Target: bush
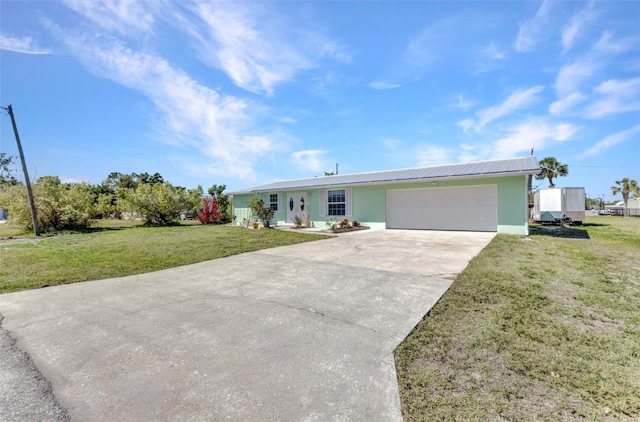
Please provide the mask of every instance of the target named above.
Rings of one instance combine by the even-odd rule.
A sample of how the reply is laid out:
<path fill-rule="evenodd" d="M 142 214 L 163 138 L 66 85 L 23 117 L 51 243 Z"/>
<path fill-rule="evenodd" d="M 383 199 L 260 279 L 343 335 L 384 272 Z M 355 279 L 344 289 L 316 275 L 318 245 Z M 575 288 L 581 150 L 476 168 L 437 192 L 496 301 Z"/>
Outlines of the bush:
<path fill-rule="evenodd" d="M 73 184 L 61 183 L 58 177 L 52 176 L 46 176 L 37 180 L 33 187 L 33 193 L 39 228 L 44 231 L 88 228 L 95 213 L 94 202 L 94 197 L 89 186 L 83 183 L 79 184 Z M 0 205 L 8 210 L 10 220 L 29 229 L 33 229 L 33 223 L 26 188 L 23 184 L 9 185 L 4 184 L 0 190 Z"/>
<path fill-rule="evenodd" d="M 271 220 L 275 212 L 270 206 L 265 207 L 265 204 L 263 200 L 256 197 L 255 196 L 251 202 L 250 207 L 254 213 L 262 222 L 264 227 L 269 228 L 270 226 Z"/>
<path fill-rule="evenodd" d="M 32 229 L 32 221 L 30 208 L 27 193 L 26 186 L 21 183 L 13 185 L 5 184 L 0 187 L 0 207 L 5 208 L 8 212 L 8 217 L 10 221 L 19 225 Z"/>
<path fill-rule="evenodd" d="M 170 225 L 178 215 L 186 210 L 191 210 L 195 208 L 193 202 L 195 197 L 200 197 L 193 191 L 188 191 L 184 188 L 180 187 L 175 187 L 167 182 L 154 184 L 144 183 L 138 185 L 136 189 L 130 188 L 123 188 L 118 190 L 118 198 L 123 202 L 123 209 L 144 219 L 146 225 Z"/>
<path fill-rule="evenodd" d="M 196 214 L 196 218 L 203 224 L 215 224 L 221 222 L 222 216 L 219 211 L 217 199 L 213 198 L 208 199 L 203 199 L 204 205 L 202 209 L 198 210 Z"/>

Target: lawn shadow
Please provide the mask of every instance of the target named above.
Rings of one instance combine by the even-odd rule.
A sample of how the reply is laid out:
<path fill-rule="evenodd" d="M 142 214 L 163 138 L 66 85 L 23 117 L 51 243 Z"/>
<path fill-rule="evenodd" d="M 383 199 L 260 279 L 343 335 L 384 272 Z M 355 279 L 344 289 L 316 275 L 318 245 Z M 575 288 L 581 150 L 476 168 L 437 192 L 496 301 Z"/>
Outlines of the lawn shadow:
<path fill-rule="evenodd" d="M 100 232 L 120 231 L 138 228 L 153 229 L 160 229 L 170 227 L 191 227 L 196 224 L 182 224 L 181 222 L 173 221 L 164 225 L 157 225 L 147 224 L 138 221 L 132 222 L 128 220 L 122 220 L 121 225 L 116 222 L 111 222 L 107 224 L 103 223 L 95 223 L 92 225 L 85 227 L 80 227 L 58 231 L 53 231 L 46 234 L 50 235 L 71 234 L 84 234 Z"/>
<path fill-rule="evenodd" d="M 530 226 L 530 234 L 533 235 L 548 236 L 561 238 L 576 239 L 582 239 L 589 240 L 590 238 L 588 231 L 585 229 L 572 227 L 560 226 Z M 596 226 L 599 224 L 585 224 L 580 227 L 589 226 Z"/>
<path fill-rule="evenodd" d="M 611 226 L 611 224 L 592 223 L 591 223 L 583 223 L 582 222 L 581 227 L 604 227 Z"/>

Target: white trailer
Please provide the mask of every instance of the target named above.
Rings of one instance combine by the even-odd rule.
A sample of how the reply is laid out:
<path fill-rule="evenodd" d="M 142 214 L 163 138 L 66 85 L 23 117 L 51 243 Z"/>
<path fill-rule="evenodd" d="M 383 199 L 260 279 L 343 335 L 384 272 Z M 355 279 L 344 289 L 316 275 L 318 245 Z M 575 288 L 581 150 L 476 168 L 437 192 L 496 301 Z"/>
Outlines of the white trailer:
<path fill-rule="evenodd" d="M 571 223 L 580 224 L 584 221 L 585 215 L 585 190 L 581 187 L 568 187 L 566 188 L 542 189 L 534 193 L 534 209 L 532 218 L 534 222 L 547 223 Z"/>

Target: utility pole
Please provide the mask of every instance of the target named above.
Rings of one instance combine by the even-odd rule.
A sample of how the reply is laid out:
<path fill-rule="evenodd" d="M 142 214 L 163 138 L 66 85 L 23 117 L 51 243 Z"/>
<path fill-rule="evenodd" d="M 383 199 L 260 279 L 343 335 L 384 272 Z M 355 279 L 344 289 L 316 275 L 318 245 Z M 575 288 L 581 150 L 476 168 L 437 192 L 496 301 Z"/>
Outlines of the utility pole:
<path fill-rule="evenodd" d="M 25 159 L 19 136 L 19 135 L 13 112 L 11 104 L 7 108 L 1 106 L 0 108 L 7 110 L 12 122 L 13 129 L 17 144 L 25 178 L 25 182 L 29 199 L 33 223 L 34 231 L 35 235 L 38 236 L 40 235 L 38 224 L 36 209 L 27 168 Z"/>

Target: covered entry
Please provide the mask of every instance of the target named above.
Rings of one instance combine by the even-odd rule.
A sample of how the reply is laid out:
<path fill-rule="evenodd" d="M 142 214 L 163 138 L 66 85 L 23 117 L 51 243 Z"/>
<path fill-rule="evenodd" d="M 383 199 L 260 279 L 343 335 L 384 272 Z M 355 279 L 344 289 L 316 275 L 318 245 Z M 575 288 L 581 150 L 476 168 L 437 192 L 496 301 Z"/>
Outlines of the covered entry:
<path fill-rule="evenodd" d="M 459 230 L 497 232 L 498 212 L 497 185 L 480 185 L 479 186 L 445 187 L 387 190 L 387 228 L 398 229 Z"/>

